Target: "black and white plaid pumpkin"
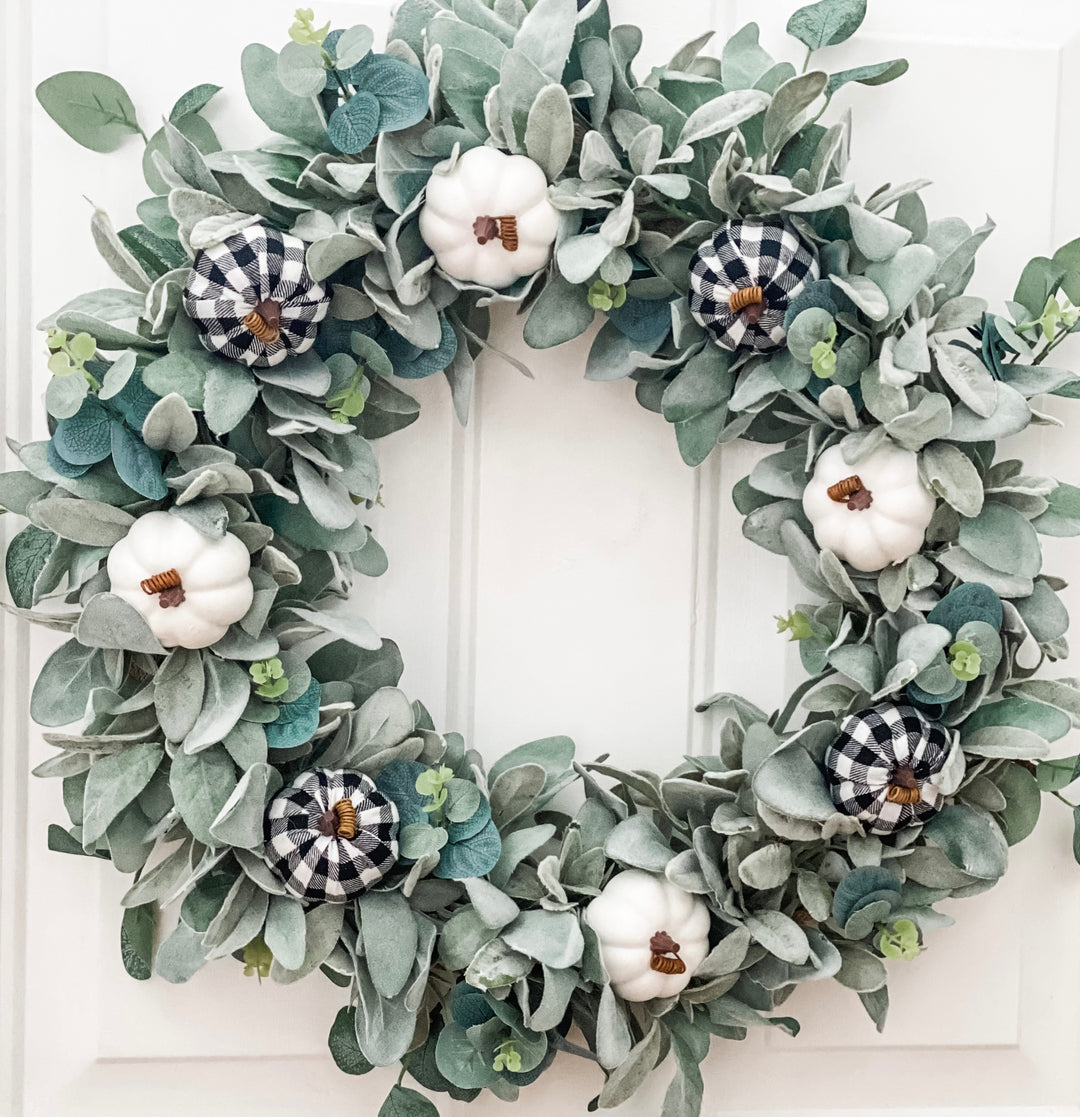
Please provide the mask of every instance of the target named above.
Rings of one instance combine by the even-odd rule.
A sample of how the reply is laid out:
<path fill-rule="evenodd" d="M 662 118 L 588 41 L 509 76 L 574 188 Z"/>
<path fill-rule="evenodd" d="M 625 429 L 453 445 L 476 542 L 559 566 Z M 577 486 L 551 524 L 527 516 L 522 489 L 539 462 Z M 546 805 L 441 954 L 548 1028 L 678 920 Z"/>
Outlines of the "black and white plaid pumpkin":
<path fill-rule="evenodd" d="M 839 810 L 862 821 L 870 833 L 891 834 L 940 810 L 942 796 L 930 779 L 942 769 L 950 753 L 950 740 L 945 730 L 908 704 L 886 702 L 848 716 L 841 724 L 839 740 L 829 748 L 825 760 L 832 799 Z"/>
<path fill-rule="evenodd" d="M 251 367 L 269 367 L 281 363 L 289 353 L 303 353 L 314 345 L 318 324 L 327 314 L 331 295 L 326 287 L 313 279 L 305 263 L 306 244 L 299 238 L 261 225 L 253 225 L 198 253 L 187 279 L 183 297 L 186 312 L 198 327 L 205 348 Z"/>
<path fill-rule="evenodd" d="M 345 770 L 317 769 L 303 773 L 271 800 L 265 816 L 263 859 L 292 895 L 303 900 L 342 903 L 374 886 L 398 860 L 399 815 L 395 804 L 380 793 L 371 779 L 361 773 Z"/>
<path fill-rule="evenodd" d="M 783 217 L 746 217 L 724 223 L 711 238 L 699 247 L 691 262 L 689 304 L 692 315 L 711 334 L 718 345 L 729 350 L 747 348 L 766 353 L 782 346 L 785 338 L 784 318 L 789 302 L 819 276 L 819 266 L 812 248 Z"/>

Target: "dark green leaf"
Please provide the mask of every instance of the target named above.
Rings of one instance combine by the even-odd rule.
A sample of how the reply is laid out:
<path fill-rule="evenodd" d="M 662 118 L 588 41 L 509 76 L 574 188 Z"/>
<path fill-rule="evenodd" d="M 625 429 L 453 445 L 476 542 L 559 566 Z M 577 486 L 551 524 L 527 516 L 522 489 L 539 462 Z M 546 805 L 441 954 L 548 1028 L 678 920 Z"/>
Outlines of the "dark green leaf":
<path fill-rule="evenodd" d="M 146 904 L 125 909 L 121 924 L 120 939 L 121 956 L 125 970 L 135 980 L 148 980 L 152 974 L 153 944 L 155 921 L 155 904 Z"/>

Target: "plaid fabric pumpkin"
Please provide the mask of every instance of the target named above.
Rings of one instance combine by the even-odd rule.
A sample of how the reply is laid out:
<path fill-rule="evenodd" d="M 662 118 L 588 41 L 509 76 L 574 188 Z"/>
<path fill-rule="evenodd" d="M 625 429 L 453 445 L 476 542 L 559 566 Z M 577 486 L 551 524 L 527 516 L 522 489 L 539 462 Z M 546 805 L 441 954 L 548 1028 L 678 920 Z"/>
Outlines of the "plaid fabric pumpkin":
<path fill-rule="evenodd" d="M 942 769 L 949 755 L 950 742 L 946 731 L 909 704 L 886 702 L 851 715 L 841 723 L 839 740 L 829 748 L 825 760 L 832 799 L 839 810 L 861 820 L 871 834 L 888 834 L 919 821 L 941 808 L 941 796 L 936 786 L 928 781 Z"/>
<path fill-rule="evenodd" d="M 728 221 L 697 250 L 691 262 L 689 304 L 692 315 L 713 337 L 717 344 L 728 350 L 748 348 L 768 353 L 782 346 L 785 338 L 784 319 L 789 302 L 819 276 L 819 265 L 811 247 L 784 218 L 773 216 Z"/>
<path fill-rule="evenodd" d="M 270 367 L 281 363 L 289 353 L 303 353 L 314 345 L 318 323 L 327 315 L 330 299 L 328 288 L 312 279 L 305 262 L 306 244 L 298 238 L 261 225 L 252 225 L 222 242 L 198 253 L 187 279 L 183 295 L 185 311 L 199 328 L 201 341 L 207 349 L 251 367 Z"/>
<path fill-rule="evenodd" d="M 361 773 L 343 770 L 318 769 L 303 773 L 271 800 L 264 819 L 264 860 L 290 894 L 302 900 L 342 903 L 374 886 L 397 863 L 399 818 L 395 804 L 379 792 L 371 779 Z"/>

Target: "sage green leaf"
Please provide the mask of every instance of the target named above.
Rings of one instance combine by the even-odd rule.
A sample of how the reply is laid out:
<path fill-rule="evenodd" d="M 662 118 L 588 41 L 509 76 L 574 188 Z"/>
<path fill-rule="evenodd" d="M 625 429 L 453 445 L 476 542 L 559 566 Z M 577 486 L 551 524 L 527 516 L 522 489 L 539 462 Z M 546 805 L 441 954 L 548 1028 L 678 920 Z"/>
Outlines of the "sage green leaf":
<path fill-rule="evenodd" d="M 277 76 L 282 86 L 290 93 L 300 97 L 308 97 L 320 94 L 325 87 L 327 75 L 320 46 L 312 43 L 300 43 L 291 41 L 282 48 L 277 58 Z M 349 63 L 341 63 L 342 68 L 348 68 Z"/>
<path fill-rule="evenodd" d="M 942 849 L 951 862 L 968 875 L 978 879 L 995 880 L 1004 874 L 1007 863 L 1007 846 L 1000 828 L 989 814 L 961 802 L 946 807 L 931 819 L 924 828 L 924 836 Z M 982 733 L 994 733 L 992 729 Z"/>
<path fill-rule="evenodd" d="M 1042 563 L 1041 547 L 1035 530 L 1022 514 L 1008 505 L 988 501 L 977 516 L 961 521 L 958 541 L 975 558 L 997 570 L 1026 578 L 1033 578 L 1039 573 Z"/>
<path fill-rule="evenodd" d="M 794 12 L 787 23 L 787 32 L 808 47 L 811 52 L 827 46 L 837 45 L 851 37 L 861 25 L 866 13 L 866 0 L 819 0 L 819 2 L 801 8 Z"/>
<path fill-rule="evenodd" d="M 264 842 L 264 815 L 267 801 L 282 785 L 282 778 L 277 769 L 264 762 L 252 765 L 244 774 L 209 827 L 209 831 L 218 843 L 253 850 L 261 850 Z"/>
<path fill-rule="evenodd" d="M 503 989 L 526 977 L 533 970 L 534 963 L 528 956 L 510 948 L 500 939 L 496 938 L 484 944 L 466 968 L 464 976 L 467 983 L 480 989 Z"/>
<path fill-rule="evenodd" d="M 868 264 L 864 276 L 874 283 L 885 295 L 888 301 L 888 315 L 891 320 L 899 317 L 908 307 L 924 284 L 933 276 L 938 264 L 937 256 L 931 248 L 922 244 L 908 244 L 901 248 L 889 260 Z"/>
<path fill-rule="evenodd" d="M 207 423 L 213 433 L 220 436 L 234 429 L 245 416 L 250 413 L 258 394 L 258 387 L 252 374 L 237 363 L 222 361 L 214 363 L 207 371 L 204 386 L 204 404 L 203 408 Z"/>
<path fill-rule="evenodd" d="M 630 1098 L 644 1082 L 661 1056 L 661 1035 L 659 1019 L 654 1019 L 649 1029 L 641 1040 L 636 1043 L 622 1063 L 610 1073 L 599 1095 L 599 1105 L 604 1108 L 612 1108 L 621 1104 Z"/>
<path fill-rule="evenodd" d="M 1006 841 L 1010 847 L 1032 834 L 1041 812 L 1042 793 L 1037 778 L 1019 764 L 1004 765 L 993 778 L 1006 799 L 1006 807 L 997 815 Z"/>
<path fill-rule="evenodd" d="M 278 76 L 276 53 L 264 45 L 253 43 L 244 49 L 241 58 L 242 75 L 247 96 L 253 110 L 271 130 L 299 141 L 318 151 L 328 149 L 325 123 L 314 98 L 297 96 L 283 87 Z"/>
<path fill-rule="evenodd" d="M 65 539 L 95 547 L 110 547 L 124 537 L 135 520 L 134 516 L 120 508 L 94 500 L 83 500 L 59 496 L 48 496 L 31 504 L 27 511 L 32 523 Z"/>
<path fill-rule="evenodd" d="M 572 109 L 568 94 L 562 84 L 550 84 L 541 89 L 528 113 L 524 140 L 527 155 L 542 168 L 550 181 L 557 179 L 567 165 L 573 145 L 574 133 Z"/>
<path fill-rule="evenodd" d="M 729 130 L 765 110 L 771 102 L 770 95 L 759 90 L 745 89 L 731 91 L 706 102 L 690 114 L 680 134 L 677 146 L 694 143 Z"/>
<path fill-rule="evenodd" d="M 264 940 L 276 960 L 287 970 L 297 970 L 303 963 L 305 952 L 306 928 L 303 906 L 300 901 L 290 896 L 270 896 L 263 933 Z"/>
<path fill-rule="evenodd" d="M 554 825 L 547 823 L 515 831 L 505 836 L 502 841 L 502 849 L 498 862 L 488 875 L 492 883 L 499 888 L 504 888 L 514 870 L 524 858 L 528 857 L 552 838 L 556 831 Z"/>
<path fill-rule="evenodd" d="M 46 495 L 52 488 L 52 482 L 42 480 L 30 472 L 23 470 L 0 473 L 0 507 L 21 516 L 25 516 L 29 505 Z"/>
<path fill-rule="evenodd" d="M 290 984 L 303 978 L 323 964 L 331 953 L 340 938 L 345 912 L 345 905 L 331 904 L 320 904 L 311 908 L 305 913 L 304 956 L 302 964 L 295 969 L 287 969 L 276 959 L 271 968 L 271 978 L 283 984 Z"/>
<path fill-rule="evenodd" d="M 1048 583 L 1040 579 L 1035 581 L 1032 594 L 1015 602 L 1016 607 L 1032 635 L 1041 644 L 1047 644 L 1063 636 L 1069 628 L 1069 616 L 1064 604 Z"/>
<path fill-rule="evenodd" d="M 482 878 L 471 878 L 464 881 L 472 906 L 485 926 L 496 931 L 500 930 L 515 919 L 519 913 L 518 905 L 500 890 Z"/>
<path fill-rule="evenodd" d="M 43 726 L 62 726 L 79 719 L 84 715 L 91 690 L 109 685 L 109 678 L 104 659 L 99 649 L 85 647 L 72 638 L 53 652 L 45 662 L 34 684 L 31 696 L 30 714 L 34 721 Z"/>
<path fill-rule="evenodd" d="M 66 71 L 50 76 L 38 85 L 35 92 L 39 102 L 52 119 L 80 145 L 97 152 L 110 152 L 117 149 L 131 134 L 141 133 L 134 106 L 127 92 L 118 82 L 104 74 L 86 71 Z"/>
<path fill-rule="evenodd" d="M 811 949 L 804 930 L 789 917 L 780 912 L 766 909 L 754 913 L 745 917 L 745 925 L 753 939 L 782 961 L 795 965 L 803 965 L 807 960 Z"/>
<path fill-rule="evenodd" d="M 888 976 L 884 962 L 865 947 L 852 943 L 835 943 L 842 959 L 841 967 L 835 978 L 840 984 L 862 994 L 871 993 L 884 988 Z"/>
<path fill-rule="evenodd" d="M 582 288 L 566 279 L 560 273 L 554 273 L 548 280 L 530 311 L 523 330 L 523 337 L 527 345 L 535 349 L 544 349 L 554 347 L 579 336 L 591 325 L 595 312 L 589 305 Z"/>
<path fill-rule="evenodd" d="M 83 831 L 82 838 L 84 847 L 90 847 L 104 835 L 107 828 L 126 806 L 134 800 L 150 781 L 160 764 L 164 753 L 163 746 L 156 742 L 143 742 L 103 757 L 94 762 L 87 777 L 84 798 Z"/>
<path fill-rule="evenodd" d="M 91 597 L 86 603 L 75 627 L 74 635 L 85 646 L 143 652 L 148 654 L 163 655 L 166 651 L 153 634 L 144 618 L 126 600 L 110 593 L 99 593 Z"/>
<path fill-rule="evenodd" d="M 162 398 L 152 407 L 143 423 L 142 436 L 144 443 L 153 449 L 177 452 L 184 450 L 194 442 L 197 436 L 197 424 L 193 412 L 183 397 L 176 393 L 170 393 Z"/>
<path fill-rule="evenodd" d="M 791 846 L 780 843 L 770 843 L 757 848 L 738 864 L 739 879 L 750 888 L 766 890 L 778 887 L 786 881 L 792 870 Z"/>
<path fill-rule="evenodd" d="M 985 419 L 993 415 L 997 407 L 998 396 L 996 383 L 979 356 L 962 347 L 943 345 L 935 341 L 932 348 L 938 372 L 964 405 L 977 415 Z"/>
<path fill-rule="evenodd" d="M 807 751 L 797 744 L 776 751 L 762 761 L 753 778 L 754 795 L 777 813 L 793 818 L 823 823 L 833 815 L 835 808 L 826 788 L 824 776 Z"/>
<path fill-rule="evenodd" d="M 572 912 L 535 910 L 521 913 L 516 920 L 502 931 L 501 937 L 508 947 L 556 969 L 565 969 L 576 965 L 581 959 L 584 949 L 584 941 L 577 916 Z"/>
<path fill-rule="evenodd" d="M 154 961 L 154 974 L 173 984 L 184 984 L 206 963 L 206 951 L 203 944 L 204 934 L 193 931 L 182 922 L 178 922 L 174 930 L 158 949 Z"/>
<path fill-rule="evenodd" d="M 604 846 L 605 856 L 627 867 L 637 868 L 656 873 L 663 873 L 673 854 L 669 844 L 654 823 L 645 814 L 638 814 L 618 823 L 608 836 Z"/>
<path fill-rule="evenodd" d="M 1048 743 L 1037 733 L 1027 729 L 1010 726 L 996 726 L 990 725 L 964 734 L 962 738 L 964 751 L 969 754 L 995 759 L 1039 760 L 1049 755 Z"/>
<path fill-rule="evenodd" d="M 1026 400 L 1016 389 L 1000 381 L 995 381 L 996 402 L 989 417 L 981 416 L 963 403 L 953 407 L 952 427 L 949 436 L 954 442 L 970 442 L 998 441 L 1024 430 L 1031 422 L 1031 410 Z"/>
<path fill-rule="evenodd" d="M 804 121 L 804 113 L 824 91 L 827 83 L 827 75 L 820 71 L 811 71 L 789 79 L 776 90 L 766 110 L 763 125 L 763 138 L 767 151 L 775 155 L 779 153 L 790 138 L 798 132 Z"/>
<path fill-rule="evenodd" d="M 868 260 L 875 261 L 885 260 L 893 256 L 897 251 L 911 240 L 910 231 L 892 221 L 871 212 L 858 205 L 850 203 L 845 206 L 849 218 L 853 238 L 858 249 Z"/>
<path fill-rule="evenodd" d="M 191 731 L 202 707 L 204 688 L 204 677 L 202 657 L 199 651 L 175 647 L 171 652 L 154 677 L 154 702 L 159 723 L 169 741 L 180 741 Z"/>
<path fill-rule="evenodd" d="M 861 310 L 874 322 L 883 321 L 890 315 L 890 302 L 886 294 L 879 285 L 867 276 L 854 275 L 843 278 L 836 275 L 829 275 L 830 282 L 845 294 L 849 296 L 856 305 Z M 792 210 L 790 205 L 787 209 Z"/>
<path fill-rule="evenodd" d="M 257 883 L 242 873 L 236 880 L 226 897 L 219 912 L 215 916 L 206 930 L 204 941 L 208 958 L 212 959 L 224 957 L 247 946 L 262 929 L 270 897 Z"/>
<path fill-rule="evenodd" d="M 501 831 L 527 811 L 543 790 L 548 775 L 540 764 L 530 763 L 503 770 L 493 781 L 490 790 L 492 818 Z"/>
<path fill-rule="evenodd" d="M 210 827 L 221 812 L 237 785 L 236 767 L 228 753 L 219 743 L 194 754 L 179 750 L 174 757 L 170 773 L 170 785 L 176 805 L 186 825 L 196 839 L 206 845 L 213 847 L 220 844 L 210 831 Z"/>
<path fill-rule="evenodd" d="M 938 564 L 965 582 L 982 584 L 988 587 L 998 596 L 1007 598 L 1026 597 L 1034 591 L 1033 580 L 1023 576 L 1006 574 L 997 570 L 974 556 L 963 547 L 953 546 L 940 553 L 936 558 Z"/>
<path fill-rule="evenodd" d="M 520 26 L 514 40 L 514 50 L 521 53 L 543 74 L 553 82 L 561 82 L 564 66 L 573 42 L 578 10 L 575 0 L 537 0 Z"/>
<path fill-rule="evenodd" d="M 372 981 L 381 996 L 391 1000 L 402 991 L 411 970 L 418 943 L 417 927 L 408 903 L 400 892 L 366 892 L 359 899 L 360 928 L 363 938 L 365 954 Z"/>
<path fill-rule="evenodd" d="M 251 693 L 251 681 L 246 670 L 237 664 L 207 654 L 204 658 L 204 698 L 201 712 L 184 742 L 184 752 L 191 754 L 222 741 L 239 719 L 246 707 Z"/>
<path fill-rule="evenodd" d="M 827 882 L 819 874 L 800 869 L 797 879 L 797 892 L 800 901 L 814 919 L 823 922 L 830 917 L 832 909 L 832 890 Z"/>
<path fill-rule="evenodd" d="M 759 26 L 752 22 L 745 25 L 725 43 L 721 58 L 721 73 L 724 86 L 729 90 L 750 88 L 755 87 L 764 74 L 771 69 L 774 63 L 772 56 L 759 45 Z M 682 69 L 685 67 L 672 65 L 670 69 Z"/>
<path fill-rule="evenodd" d="M 977 516 L 983 507 L 983 485 L 978 471 L 970 458 L 954 445 L 945 441 L 934 441 L 924 446 L 919 457 L 920 475 L 928 488 L 942 498 L 962 515 L 969 518 Z"/>

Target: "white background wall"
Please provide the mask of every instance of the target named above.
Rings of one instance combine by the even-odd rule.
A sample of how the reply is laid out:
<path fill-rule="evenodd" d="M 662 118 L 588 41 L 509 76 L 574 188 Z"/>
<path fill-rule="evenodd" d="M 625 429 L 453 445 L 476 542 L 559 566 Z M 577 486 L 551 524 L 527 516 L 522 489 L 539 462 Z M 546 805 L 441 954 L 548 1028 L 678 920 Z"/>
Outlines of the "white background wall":
<path fill-rule="evenodd" d="M 770 618 L 799 599 L 784 562 L 745 543 L 728 492 L 762 451 L 733 445 L 694 472 L 680 463 L 670 428 L 635 405 L 629 385 L 584 383 L 585 341 L 545 355 L 528 354 L 508 320 L 499 339 L 535 369 L 533 382 L 494 362 L 483 367 L 469 428 L 456 426 L 442 377 L 411 385 L 424 403 L 420 422 L 380 444 L 386 508 L 377 531 L 391 558 L 391 572 L 363 592 L 370 619 L 401 644 L 407 666 L 403 686 L 428 704 L 440 727 L 462 729 L 490 756 L 547 733 L 571 733 L 585 758 L 609 751 L 622 763 L 666 770 L 685 751 L 711 748 L 710 722 L 689 712 L 693 701 L 717 689 L 739 690 L 763 706 L 775 705 L 800 677 Z M 123 881 L 106 866 L 46 852 L 45 825 L 62 817 L 58 784 L 31 782 L 27 771 L 50 752 L 25 716 L 29 681 L 54 642 L 5 618 L 0 640 L 0 1112 L 38 1117 L 306 1114 L 333 1105 L 373 1117 L 394 1075 L 340 1076 L 325 1053 L 325 1035 L 342 993 L 315 980 L 285 989 L 243 978 L 231 961 L 211 966 L 185 987 L 129 981 L 116 948 Z M 854 997 L 832 984 L 802 988 L 788 1006 L 805 1023 L 802 1036 L 756 1035 L 742 1045 L 717 1043 L 706 1069 L 706 1113 L 778 1116 L 804 1110 L 1078 1115 L 1080 869 L 1070 861 L 1068 812 L 1050 801 L 1035 836 L 1013 852 L 1011 873 L 995 892 L 955 905 L 960 924 L 935 935 L 917 965 L 894 965 L 890 1027 L 878 1037 Z M 862 187 L 933 176 L 926 198 L 934 214 L 958 213 L 977 225 L 989 211 L 1000 225 L 983 252 L 973 289 L 997 302 L 1010 295 L 1024 260 L 1080 234 L 1074 123 L 1080 113 L 1080 7 L 1067 0 L 876 0 L 858 38 L 821 59 L 835 69 L 904 54 L 912 71 L 888 89 L 845 91 L 836 102 L 855 105 L 855 173 Z M 44 347 L 30 324 L 77 292 L 114 283 L 90 245 L 85 194 L 127 224 L 141 191 L 137 142 L 113 157 L 84 152 L 54 127 L 32 100 L 32 84 L 58 69 L 104 69 L 127 85 L 149 132 L 183 90 L 207 80 L 227 87 L 210 114 L 227 146 L 256 142 L 264 130 L 243 102 L 238 53 L 249 40 L 281 45 L 295 5 L 287 0 L 221 0 L 202 6 L 130 0 L 7 0 L 4 10 L 4 89 L 0 409 L 5 430 L 24 439 L 43 434 Z M 802 48 L 782 34 L 791 0 L 611 0 L 616 17 L 646 29 L 645 64 L 660 62 L 706 26 L 725 36 L 756 18 L 766 47 L 797 60 Z M 582 1061 L 563 1058 L 519 1104 L 521 1117 L 582 1113 L 600 1075 Z M 1047 427 L 1017 442 L 1033 471 L 1080 477 L 1075 434 Z M 318 17 L 386 28 L 385 2 L 321 3 Z M 664 1072 L 624 1112 L 642 1117 L 659 1112 Z M 1067 576 L 1078 562 L 1066 541 L 1049 541 L 1048 568 Z M 470 1109 L 478 1117 L 503 1111 L 489 1097 Z M 1064 402 L 1047 408 L 1080 424 Z M 467 1109 L 441 1099 L 444 1115 Z"/>

